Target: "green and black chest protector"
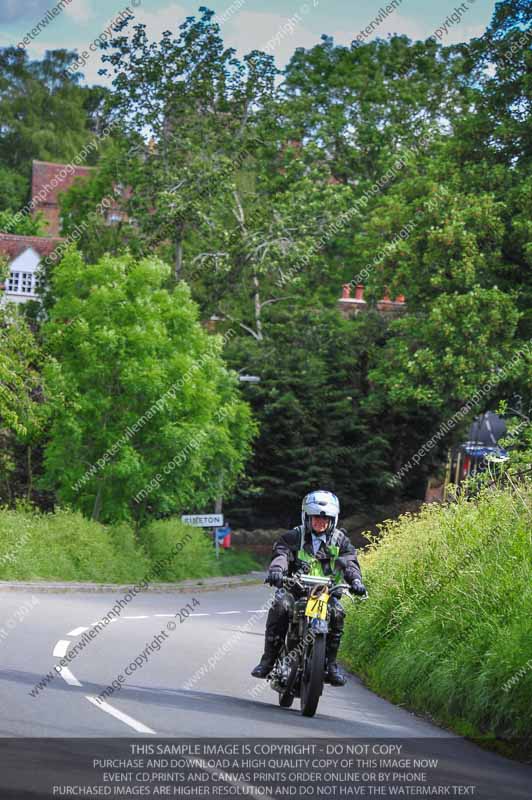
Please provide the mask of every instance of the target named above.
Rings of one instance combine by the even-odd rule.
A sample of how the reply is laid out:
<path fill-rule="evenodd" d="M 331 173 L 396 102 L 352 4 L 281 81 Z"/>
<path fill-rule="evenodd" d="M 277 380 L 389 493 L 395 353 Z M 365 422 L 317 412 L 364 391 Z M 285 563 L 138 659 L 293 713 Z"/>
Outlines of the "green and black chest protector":
<path fill-rule="evenodd" d="M 309 564 L 310 569 L 308 574 L 312 576 L 326 577 L 323 568 L 322 559 L 318 559 L 316 555 L 308 553 L 304 548 L 305 534 L 304 526 L 300 525 L 298 528 L 300 535 L 300 545 L 297 554 L 298 559 Z M 328 543 L 325 543 L 330 559 L 331 573 L 336 584 L 343 581 L 343 576 L 340 570 L 336 568 L 336 560 L 339 555 L 339 547 L 338 542 L 342 533 L 337 529 L 335 529 Z"/>

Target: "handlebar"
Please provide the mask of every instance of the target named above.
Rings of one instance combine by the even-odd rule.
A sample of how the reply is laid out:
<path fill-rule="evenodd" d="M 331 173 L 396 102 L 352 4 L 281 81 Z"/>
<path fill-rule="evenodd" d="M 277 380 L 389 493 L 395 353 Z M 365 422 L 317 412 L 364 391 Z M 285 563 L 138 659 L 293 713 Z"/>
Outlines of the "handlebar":
<path fill-rule="evenodd" d="M 342 594 L 348 594 L 354 602 L 354 597 L 351 591 L 351 586 L 346 583 L 335 584 L 333 577 L 310 576 L 304 573 L 296 572 L 291 576 L 283 575 L 283 588 L 290 588 L 296 585 L 301 589 L 310 588 L 316 588 L 320 587 L 328 589 L 330 594 L 337 593 L 340 589 Z M 367 590 L 364 596 L 356 596 L 360 600 L 368 600 L 368 595 Z"/>

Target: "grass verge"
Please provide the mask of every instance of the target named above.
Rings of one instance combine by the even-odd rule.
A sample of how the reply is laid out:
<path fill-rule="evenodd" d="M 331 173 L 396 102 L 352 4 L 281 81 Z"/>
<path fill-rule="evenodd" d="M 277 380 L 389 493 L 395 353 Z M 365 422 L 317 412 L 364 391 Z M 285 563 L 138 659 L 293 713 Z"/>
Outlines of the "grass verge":
<path fill-rule="evenodd" d="M 461 499 L 451 505 L 425 505 L 418 517 L 405 515 L 382 526 L 383 537 L 361 558 L 370 599 L 349 609 L 342 651 L 343 662 L 364 677 L 370 687 L 387 698 L 429 716 L 455 731 L 521 757 L 532 758 L 532 490 L 530 483 L 515 490 L 486 490 L 474 500 Z"/>
<path fill-rule="evenodd" d="M 20 580 L 83 581 L 107 583 L 138 582 L 148 575 L 152 576 L 152 581 L 169 582 L 213 576 L 224 576 L 245 573 L 261 567 L 248 553 L 222 551 L 217 561 L 211 541 L 202 530 L 183 525 L 180 520 L 172 519 L 154 522 L 142 531 L 140 543 L 135 539 L 132 529 L 126 524 L 105 526 L 85 518 L 78 512 L 62 510 L 47 514 L 28 509 L 9 510 L 3 509 L 0 513 L 0 580 Z M 184 543 L 177 555 L 173 554 L 178 541 Z"/>

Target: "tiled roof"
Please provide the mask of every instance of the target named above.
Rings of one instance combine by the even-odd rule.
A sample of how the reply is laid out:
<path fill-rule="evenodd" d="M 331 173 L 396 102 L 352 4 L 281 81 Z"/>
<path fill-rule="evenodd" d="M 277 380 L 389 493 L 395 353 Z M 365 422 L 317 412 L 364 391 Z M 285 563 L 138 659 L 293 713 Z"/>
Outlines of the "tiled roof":
<path fill-rule="evenodd" d="M 32 197 L 35 198 L 43 189 L 47 196 L 36 202 L 35 208 L 50 205 L 54 206 L 58 204 L 58 198 L 59 194 L 69 189 L 77 178 L 89 177 L 94 168 L 88 167 L 60 164 L 49 162 L 45 162 L 34 160 L 32 164 Z M 72 168 L 71 174 L 67 170 L 67 165 Z"/>
<path fill-rule="evenodd" d="M 9 261 L 13 260 L 26 250 L 31 247 L 43 258 L 51 254 L 54 250 L 64 239 L 60 237 L 21 236 L 3 233 L 0 233 L 0 255 L 6 255 Z"/>

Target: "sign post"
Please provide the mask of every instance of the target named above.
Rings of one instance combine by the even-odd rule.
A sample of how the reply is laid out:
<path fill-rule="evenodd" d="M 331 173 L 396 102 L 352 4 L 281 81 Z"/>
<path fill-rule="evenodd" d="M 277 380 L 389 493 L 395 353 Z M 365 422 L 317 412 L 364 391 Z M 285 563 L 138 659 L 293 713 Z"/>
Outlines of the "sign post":
<path fill-rule="evenodd" d="M 224 522 L 223 514 L 215 514 L 191 515 L 182 515 L 180 520 L 184 523 L 192 526 L 201 527 L 214 527 L 214 532 L 216 558 L 219 558 L 218 528 L 223 526 Z"/>

